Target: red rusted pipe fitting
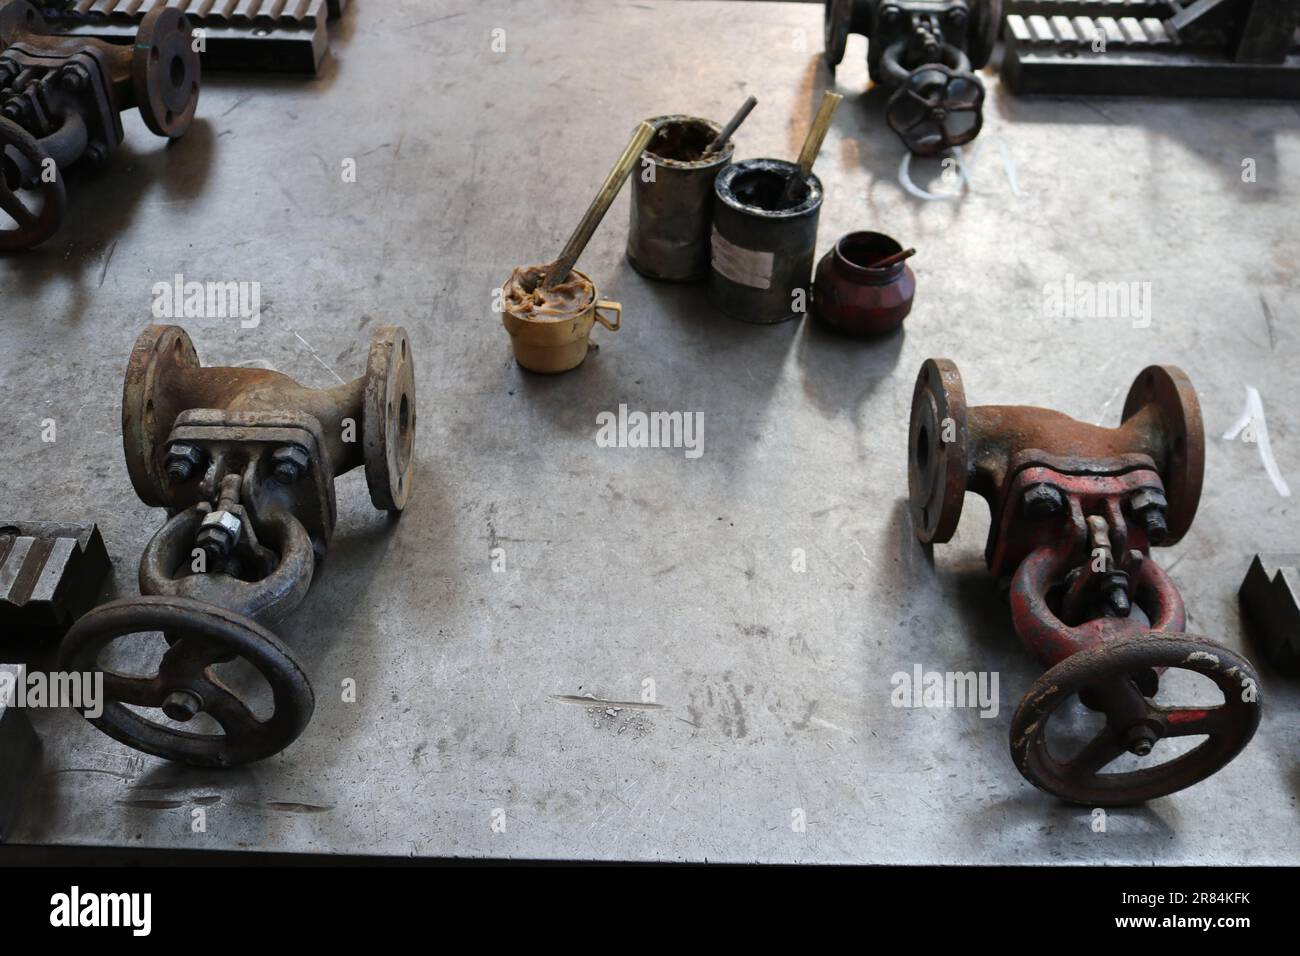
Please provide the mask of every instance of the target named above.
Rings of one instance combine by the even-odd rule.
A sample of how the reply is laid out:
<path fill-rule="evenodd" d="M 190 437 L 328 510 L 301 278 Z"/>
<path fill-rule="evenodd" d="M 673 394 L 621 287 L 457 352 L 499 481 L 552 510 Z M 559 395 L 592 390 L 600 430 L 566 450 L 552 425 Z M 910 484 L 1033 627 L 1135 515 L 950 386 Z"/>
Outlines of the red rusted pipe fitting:
<path fill-rule="evenodd" d="M 1120 427 L 1106 428 L 1080 422 L 1056 411 L 1026 406 L 967 406 L 959 370 L 950 360 L 930 359 L 923 364 L 914 392 L 909 435 L 909 505 L 915 533 L 922 543 L 946 542 L 955 534 L 967 490 L 985 498 L 992 514 L 985 558 L 996 580 L 1008 588 L 1016 634 L 1047 669 L 1022 700 L 1012 721 L 1011 748 L 1016 767 L 1035 785 L 1068 801 L 1095 806 L 1120 805 L 1154 798 L 1185 788 L 1219 770 L 1249 742 L 1260 717 L 1258 677 L 1247 660 L 1215 642 L 1185 634 L 1184 602 L 1169 576 L 1148 556 L 1151 545 L 1174 544 L 1188 532 L 1199 502 L 1204 464 L 1204 438 L 1198 399 L 1184 372 L 1172 366 L 1152 366 L 1141 372 L 1128 392 Z M 1049 718 L 1076 695 L 1083 706 L 1106 715 L 1106 726 L 1067 760 L 1047 745 Z M 1173 708 L 1153 703 L 1163 673 L 1172 668 L 1196 671 L 1211 679 L 1225 696 L 1222 705 Z M 1174 759 L 1134 769 L 1105 769 L 1120 758 L 1144 760 L 1153 754 Z M 1205 741 L 1175 756 L 1160 740 L 1204 735 Z"/>

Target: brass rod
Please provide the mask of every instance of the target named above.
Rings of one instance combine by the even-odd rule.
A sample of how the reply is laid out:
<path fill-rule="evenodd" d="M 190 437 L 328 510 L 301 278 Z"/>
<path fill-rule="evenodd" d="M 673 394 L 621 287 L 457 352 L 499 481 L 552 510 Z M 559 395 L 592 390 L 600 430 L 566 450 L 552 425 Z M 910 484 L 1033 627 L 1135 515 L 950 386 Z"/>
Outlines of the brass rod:
<path fill-rule="evenodd" d="M 651 123 L 642 121 L 638 127 L 559 256 L 548 268 L 541 287 L 549 289 L 566 279 L 600 223 L 636 162 L 656 131 Z"/>

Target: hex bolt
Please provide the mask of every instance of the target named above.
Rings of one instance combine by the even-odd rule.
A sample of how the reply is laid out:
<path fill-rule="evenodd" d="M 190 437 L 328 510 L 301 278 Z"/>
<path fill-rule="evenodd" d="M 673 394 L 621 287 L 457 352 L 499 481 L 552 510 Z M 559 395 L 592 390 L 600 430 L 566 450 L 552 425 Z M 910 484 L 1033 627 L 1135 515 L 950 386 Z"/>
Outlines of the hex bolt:
<path fill-rule="evenodd" d="M 1025 515 L 1033 519 L 1042 519 L 1051 517 L 1062 511 L 1065 505 L 1064 497 L 1057 487 L 1048 483 L 1038 483 L 1027 488 L 1023 493 L 1022 504 Z"/>
<path fill-rule="evenodd" d="M 73 63 L 63 68 L 59 75 L 61 84 L 64 89 L 75 93 L 83 91 L 87 87 L 88 78 L 85 69 Z"/>
<path fill-rule="evenodd" d="M 1168 533 L 1166 513 L 1167 499 L 1163 492 L 1154 488 L 1143 488 L 1134 493 L 1129 500 L 1130 511 L 1144 528 L 1148 539 L 1153 544 L 1161 544 L 1166 538 Z"/>
<path fill-rule="evenodd" d="M 1104 595 L 1104 604 L 1106 616 L 1111 617 L 1128 617 L 1131 610 L 1131 601 L 1125 587 L 1119 583 L 1108 588 Z"/>
<path fill-rule="evenodd" d="M 241 527 L 240 518 L 231 512 L 223 510 L 215 510 L 205 516 L 195 540 L 196 546 L 202 549 L 210 562 L 218 562 L 228 557 L 238 543 Z"/>
<path fill-rule="evenodd" d="M 169 446 L 165 466 L 167 475 L 173 482 L 181 482 L 189 480 L 202 463 L 204 456 L 201 448 L 186 442 L 174 442 Z"/>
<path fill-rule="evenodd" d="M 89 163 L 95 166 L 102 165 L 106 160 L 108 153 L 107 148 L 101 143 L 96 141 L 88 144 L 85 150 L 84 157 Z"/>
<path fill-rule="evenodd" d="M 171 720 L 182 723 L 187 722 L 203 711 L 203 701 L 197 694 L 184 688 L 170 692 L 161 706 L 164 713 Z"/>
<path fill-rule="evenodd" d="M 273 466 L 275 479 L 282 484 L 289 485 L 295 483 L 301 479 L 306 472 L 310 462 L 309 454 L 302 447 L 294 445 L 286 445 L 275 450 L 271 459 Z"/>

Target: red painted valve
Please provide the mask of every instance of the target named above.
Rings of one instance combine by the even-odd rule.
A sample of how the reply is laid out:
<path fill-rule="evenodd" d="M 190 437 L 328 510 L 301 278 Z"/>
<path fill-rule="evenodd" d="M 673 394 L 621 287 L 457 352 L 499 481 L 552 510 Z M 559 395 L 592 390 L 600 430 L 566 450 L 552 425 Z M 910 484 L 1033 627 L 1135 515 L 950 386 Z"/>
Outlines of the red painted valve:
<path fill-rule="evenodd" d="M 992 517 L 985 557 L 995 578 L 1009 588 L 1014 627 L 1021 641 L 1048 669 L 1025 694 L 1011 722 L 1011 752 L 1017 767 L 1036 786 L 1068 801 L 1093 806 L 1115 806 L 1148 800 L 1186 788 L 1222 768 L 1248 744 L 1260 720 L 1259 680 L 1249 661 L 1213 641 L 1186 635 L 1183 599 L 1169 577 L 1149 556 L 1150 546 L 1175 544 L 1189 530 L 1199 502 L 1204 464 L 1204 439 L 1198 399 L 1184 372 L 1172 366 L 1150 366 L 1131 386 L 1118 429 L 1081 423 L 1059 412 L 1026 406 L 967 406 L 960 374 L 951 360 L 929 359 L 922 366 L 914 392 L 909 439 L 910 511 L 916 535 L 923 543 L 946 542 L 955 534 L 967 490 L 985 497 Z M 1169 671 L 1196 671 L 1223 693 L 1221 705 L 1171 706 L 1154 701 Z M 1065 719 L 1075 697 L 1083 707 L 1105 717 L 1105 725 L 1066 757 L 1048 735 L 1054 717 Z M 1206 739 L 1187 750 L 1161 740 L 1198 736 Z M 1106 771 L 1116 761 L 1141 766 Z"/>

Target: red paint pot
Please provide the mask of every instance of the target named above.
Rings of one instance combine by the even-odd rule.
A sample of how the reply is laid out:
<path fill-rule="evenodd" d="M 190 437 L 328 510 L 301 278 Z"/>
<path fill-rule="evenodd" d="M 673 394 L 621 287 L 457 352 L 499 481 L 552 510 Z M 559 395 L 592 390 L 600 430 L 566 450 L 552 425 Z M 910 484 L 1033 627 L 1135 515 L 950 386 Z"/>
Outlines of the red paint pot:
<path fill-rule="evenodd" d="M 901 251 L 903 247 L 891 237 L 875 232 L 863 231 L 846 234 L 821 258 L 815 273 L 813 308 L 817 316 L 827 324 L 844 333 L 864 336 L 884 334 L 897 328 L 910 312 L 915 290 L 915 277 L 905 260 L 880 269 L 871 265 Z"/>

